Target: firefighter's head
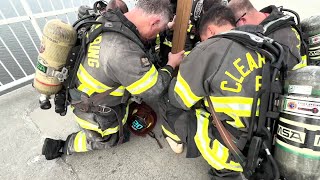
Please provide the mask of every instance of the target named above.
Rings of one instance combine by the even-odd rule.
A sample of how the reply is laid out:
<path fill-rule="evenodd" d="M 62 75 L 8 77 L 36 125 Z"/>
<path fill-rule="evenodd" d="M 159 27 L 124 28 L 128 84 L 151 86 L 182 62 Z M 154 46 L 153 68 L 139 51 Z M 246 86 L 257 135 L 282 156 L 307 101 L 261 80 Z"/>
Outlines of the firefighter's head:
<path fill-rule="evenodd" d="M 222 5 L 218 5 L 211 8 L 205 13 L 201 19 L 201 21 L 199 27 L 199 33 L 202 41 L 206 40 L 211 37 L 217 34 L 228 31 L 234 28 L 236 23 L 235 24 L 235 19 L 234 15 L 231 10 L 227 7 Z"/>
<path fill-rule="evenodd" d="M 228 5 L 235 15 L 236 23 L 237 26 L 248 25 L 257 25 L 261 23 L 266 17 L 266 15 L 256 10 L 252 4 L 249 0 L 231 0 L 228 4 Z"/>
<path fill-rule="evenodd" d="M 110 0 L 106 9 L 108 10 L 109 9 L 114 9 L 118 8 L 120 9 L 122 13 L 126 13 L 128 12 L 128 8 L 125 2 L 121 0 Z"/>
<path fill-rule="evenodd" d="M 171 12 L 170 1 L 168 0 L 139 0 L 136 6 L 132 10 L 125 14 L 125 15 L 136 27 L 140 34 L 143 39 L 148 40 L 155 38 L 158 33 L 166 28 L 167 24 L 168 23 L 171 16 Z"/>

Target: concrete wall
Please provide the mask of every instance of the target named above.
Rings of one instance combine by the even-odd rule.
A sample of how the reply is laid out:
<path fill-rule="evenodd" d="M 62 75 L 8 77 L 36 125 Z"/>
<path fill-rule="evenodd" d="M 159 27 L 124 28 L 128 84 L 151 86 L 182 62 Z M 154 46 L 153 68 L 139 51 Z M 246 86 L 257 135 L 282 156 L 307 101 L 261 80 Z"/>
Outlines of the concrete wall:
<path fill-rule="evenodd" d="M 251 0 L 251 1 L 258 10 L 259 8 L 259 10 L 269 5 L 283 6 L 286 8 L 291 9 L 299 13 L 301 20 L 302 20 L 311 16 L 316 15 L 320 15 L 320 0 Z"/>

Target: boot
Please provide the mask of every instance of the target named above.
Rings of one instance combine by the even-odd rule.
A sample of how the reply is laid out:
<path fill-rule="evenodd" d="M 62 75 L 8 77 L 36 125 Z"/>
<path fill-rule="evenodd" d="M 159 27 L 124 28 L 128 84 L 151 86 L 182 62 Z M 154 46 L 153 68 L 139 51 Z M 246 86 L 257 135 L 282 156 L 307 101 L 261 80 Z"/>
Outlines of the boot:
<path fill-rule="evenodd" d="M 179 154 L 183 152 L 183 144 L 179 144 L 173 140 L 169 137 L 166 137 L 166 139 L 168 143 L 169 144 L 171 149 L 176 153 Z"/>
<path fill-rule="evenodd" d="M 65 142 L 66 141 L 60 140 L 56 140 L 48 138 L 46 138 L 43 145 L 42 151 L 42 155 L 45 155 L 45 157 L 47 160 L 51 160 L 62 156 L 64 153 L 63 154 L 63 149 Z"/>

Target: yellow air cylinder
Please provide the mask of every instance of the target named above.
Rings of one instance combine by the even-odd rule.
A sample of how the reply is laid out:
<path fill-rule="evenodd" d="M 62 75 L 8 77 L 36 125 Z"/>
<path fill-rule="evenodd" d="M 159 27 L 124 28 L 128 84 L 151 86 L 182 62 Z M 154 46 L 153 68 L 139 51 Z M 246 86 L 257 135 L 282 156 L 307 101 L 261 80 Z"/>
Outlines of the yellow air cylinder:
<path fill-rule="evenodd" d="M 68 55 L 71 49 L 74 45 L 76 41 L 77 37 L 77 33 L 72 26 L 58 19 L 54 19 L 47 22 L 43 30 L 43 34 L 41 42 L 40 52 L 38 58 L 37 66 L 34 81 L 34 87 L 42 94 L 49 96 L 57 93 L 62 87 L 61 83 L 57 77 L 56 77 L 61 69 L 66 63 Z"/>

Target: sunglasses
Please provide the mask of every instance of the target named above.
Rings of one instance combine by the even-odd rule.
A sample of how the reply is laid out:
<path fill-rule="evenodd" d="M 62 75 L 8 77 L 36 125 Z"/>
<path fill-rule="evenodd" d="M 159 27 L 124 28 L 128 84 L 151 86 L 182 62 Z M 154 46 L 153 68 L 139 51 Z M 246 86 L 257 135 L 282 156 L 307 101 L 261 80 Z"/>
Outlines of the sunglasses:
<path fill-rule="evenodd" d="M 236 25 L 246 14 L 245 12 L 243 15 L 239 17 L 236 21 Z"/>

